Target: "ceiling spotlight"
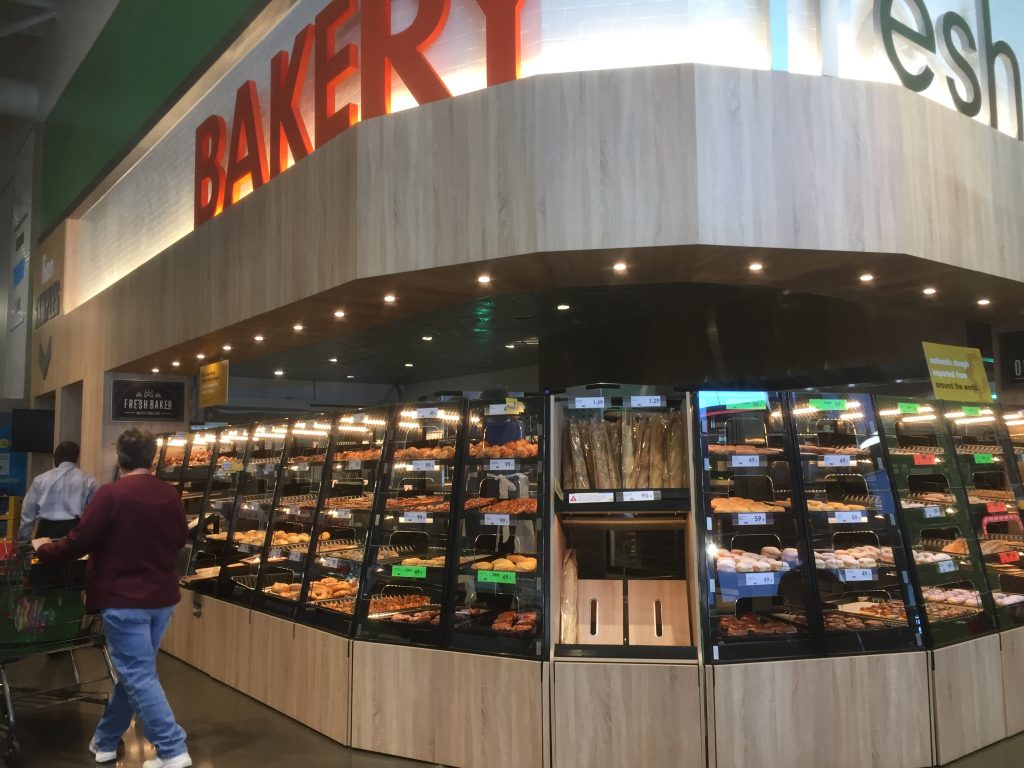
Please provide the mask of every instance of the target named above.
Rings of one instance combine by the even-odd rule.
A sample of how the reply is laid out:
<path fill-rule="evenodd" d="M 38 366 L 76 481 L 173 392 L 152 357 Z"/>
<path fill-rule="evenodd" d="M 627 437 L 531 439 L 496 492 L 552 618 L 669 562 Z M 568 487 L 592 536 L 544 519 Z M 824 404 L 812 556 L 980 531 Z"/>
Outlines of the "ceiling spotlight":
<path fill-rule="evenodd" d="M 404 363 L 405 367 L 409 368 L 414 367 L 414 364 L 410 362 Z"/>
<path fill-rule="evenodd" d="M 423 336 L 421 337 L 423 341 L 428 342 L 432 341 L 433 337 L 428 335 L 427 336 Z"/>
<path fill-rule="evenodd" d="M 205 359 L 205 354 L 201 353 L 200 353 L 196 355 L 197 360 L 198 359 L 201 360 Z"/>
<path fill-rule="evenodd" d="M 274 371 L 274 375 L 277 376 L 283 376 L 285 372 L 279 369 Z"/>
<path fill-rule="evenodd" d="M 867 273 L 860 275 L 860 281 L 865 283 L 870 282 L 874 280 L 874 276 L 870 273 Z"/>
<path fill-rule="evenodd" d="M 354 375 L 347 375 L 346 378 L 349 379 L 353 379 L 355 378 Z"/>
<path fill-rule="evenodd" d="M 614 264 L 613 267 L 614 271 L 618 272 L 622 272 L 626 271 L 627 267 L 626 263 L 621 261 Z"/>
<path fill-rule="evenodd" d="M 992 302 L 987 298 L 981 298 L 976 302 L 980 306 L 987 306 Z"/>
<path fill-rule="evenodd" d="M 761 272 L 763 269 L 763 265 L 758 262 L 754 262 L 749 264 L 748 269 L 752 272 Z"/>
<path fill-rule="evenodd" d="M 934 287 L 927 287 L 922 290 L 924 295 L 929 296 L 935 295 L 937 291 Z"/>
<path fill-rule="evenodd" d="M 226 344 L 222 346 L 222 350 L 226 352 L 228 352 L 232 350 L 232 346 L 230 344 Z"/>
<path fill-rule="evenodd" d="M 153 371 L 151 372 L 155 374 L 159 373 L 159 368 L 154 367 L 154 368 L 150 369 Z"/>
<path fill-rule="evenodd" d="M 339 309 L 334 312 L 334 317 L 338 319 L 344 318 L 345 317 L 345 313 L 344 311 Z"/>
<path fill-rule="evenodd" d="M 256 335 L 255 337 L 254 335 L 254 341 L 258 343 L 260 343 L 264 341 L 264 336 L 260 335 Z"/>
<path fill-rule="evenodd" d="M 566 304 L 560 304 L 555 308 L 559 311 L 566 311 L 570 309 L 570 305 Z"/>
<path fill-rule="evenodd" d="M 491 282 L 491 277 L 486 274 L 482 274 L 477 278 L 479 283 L 483 284 L 487 284 Z"/>
<path fill-rule="evenodd" d="M 174 361 L 171 363 L 172 367 L 178 367 L 180 366 L 180 362 L 178 361 Z"/>
<path fill-rule="evenodd" d="M 333 357 L 329 359 L 329 362 L 333 364 L 338 362 L 338 358 L 334 357 Z"/>
<path fill-rule="evenodd" d="M 392 294 L 388 294 L 384 296 L 384 299 L 385 303 L 394 303 L 396 300 L 396 296 Z"/>
<path fill-rule="evenodd" d="M 293 330 L 296 332 L 300 332 L 304 330 L 304 326 L 302 324 L 296 323 L 298 324 L 293 325 Z"/>
<path fill-rule="evenodd" d="M 507 344 L 504 346 L 508 349 L 514 349 L 516 345 L 512 344 Z"/>

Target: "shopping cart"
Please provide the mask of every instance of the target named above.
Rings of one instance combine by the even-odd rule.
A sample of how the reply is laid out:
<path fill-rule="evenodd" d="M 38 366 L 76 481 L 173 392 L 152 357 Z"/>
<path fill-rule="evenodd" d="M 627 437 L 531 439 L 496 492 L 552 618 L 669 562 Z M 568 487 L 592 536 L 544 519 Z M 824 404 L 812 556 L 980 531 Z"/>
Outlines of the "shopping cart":
<path fill-rule="evenodd" d="M 84 561 L 54 565 L 38 563 L 32 552 L 18 551 L 11 542 L 0 542 L 0 709 L 0 732 L 6 736 L 6 763 L 12 765 L 21 753 L 16 733 L 15 709 L 38 710 L 65 703 L 84 702 L 105 705 L 109 694 L 94 687 L 116 680 L 98 618 L 86 616 L 83 591 Z M 7 666 L 31 656 L 66 653 L 73 671 L 74 683 L 50 690 L 11 688 Z M 82 680 L 75 652 L 87 648 L 99 649 L 104 661 L 105 674 L 97 679 Z"/>

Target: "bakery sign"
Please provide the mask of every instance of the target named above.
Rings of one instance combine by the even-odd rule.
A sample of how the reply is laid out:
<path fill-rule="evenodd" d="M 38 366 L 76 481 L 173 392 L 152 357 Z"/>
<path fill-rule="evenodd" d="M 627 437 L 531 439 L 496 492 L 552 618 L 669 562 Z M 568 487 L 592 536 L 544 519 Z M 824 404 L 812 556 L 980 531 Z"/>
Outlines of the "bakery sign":
<path fill-rule="evenodd" d="M 183 382 L 114 380 L 112 384 L 111 419 L 115 421 L 182 421 L 184 416 L 184 404 L 185 390 Z"/>

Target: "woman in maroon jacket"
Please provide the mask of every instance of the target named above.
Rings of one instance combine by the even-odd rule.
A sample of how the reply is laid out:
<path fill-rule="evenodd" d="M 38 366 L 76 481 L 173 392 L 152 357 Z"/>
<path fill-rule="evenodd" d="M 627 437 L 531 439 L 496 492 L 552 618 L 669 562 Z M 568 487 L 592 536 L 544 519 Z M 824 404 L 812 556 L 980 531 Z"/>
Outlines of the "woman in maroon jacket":
<path fill-rule="evenodd" d="M 40 538 L 32 542 L 42 561 L 74 560 L 89 555 L 86 580 L 87 611 L 101 613 L 110 654 L 119 679 L 89 747 L 98 762 L 115 761 L 117 746 L 135 713 L 139 716 L 148 740 L 155 746 L 158 757 L 145 763 L 143 768 L 187 768 L 193 764 L 185 746 L 186 734 L 175 719 L 156 673 L 156 655 L 175 606 L 180 599 L 175 560 L 188 535 L 182 503 L 175 489 L 151 474 L 157 445 L 152 433 L 130 428 L 120 435 L 116 444 L 121 478 L 100 488 L 77 525 L 66 538 L 55 541 Z"/>

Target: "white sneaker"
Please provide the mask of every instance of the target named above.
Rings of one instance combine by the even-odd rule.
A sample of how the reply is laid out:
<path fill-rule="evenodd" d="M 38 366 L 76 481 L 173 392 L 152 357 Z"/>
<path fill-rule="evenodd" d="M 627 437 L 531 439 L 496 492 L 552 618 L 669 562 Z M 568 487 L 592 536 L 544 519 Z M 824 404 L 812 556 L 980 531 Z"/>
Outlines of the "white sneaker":
<path fill-rule="evenodd" d="M 97 746 L 95 740 L 92 740 L 89 745 L 89 750 L 95 757 L 95 761 L 98 763 L 106 763 L 115 761 L 117 759 L 117 755 L 116 751 L 100 751 Z"/>
<path fill-rule="evenodd" d="M 142 768 L 190 768 L 193 764 L 191 758 L 187 752 L 186 752 L 171 758 L 164 759 L 158 757 L 154 759 L 145 761 Z"/>

